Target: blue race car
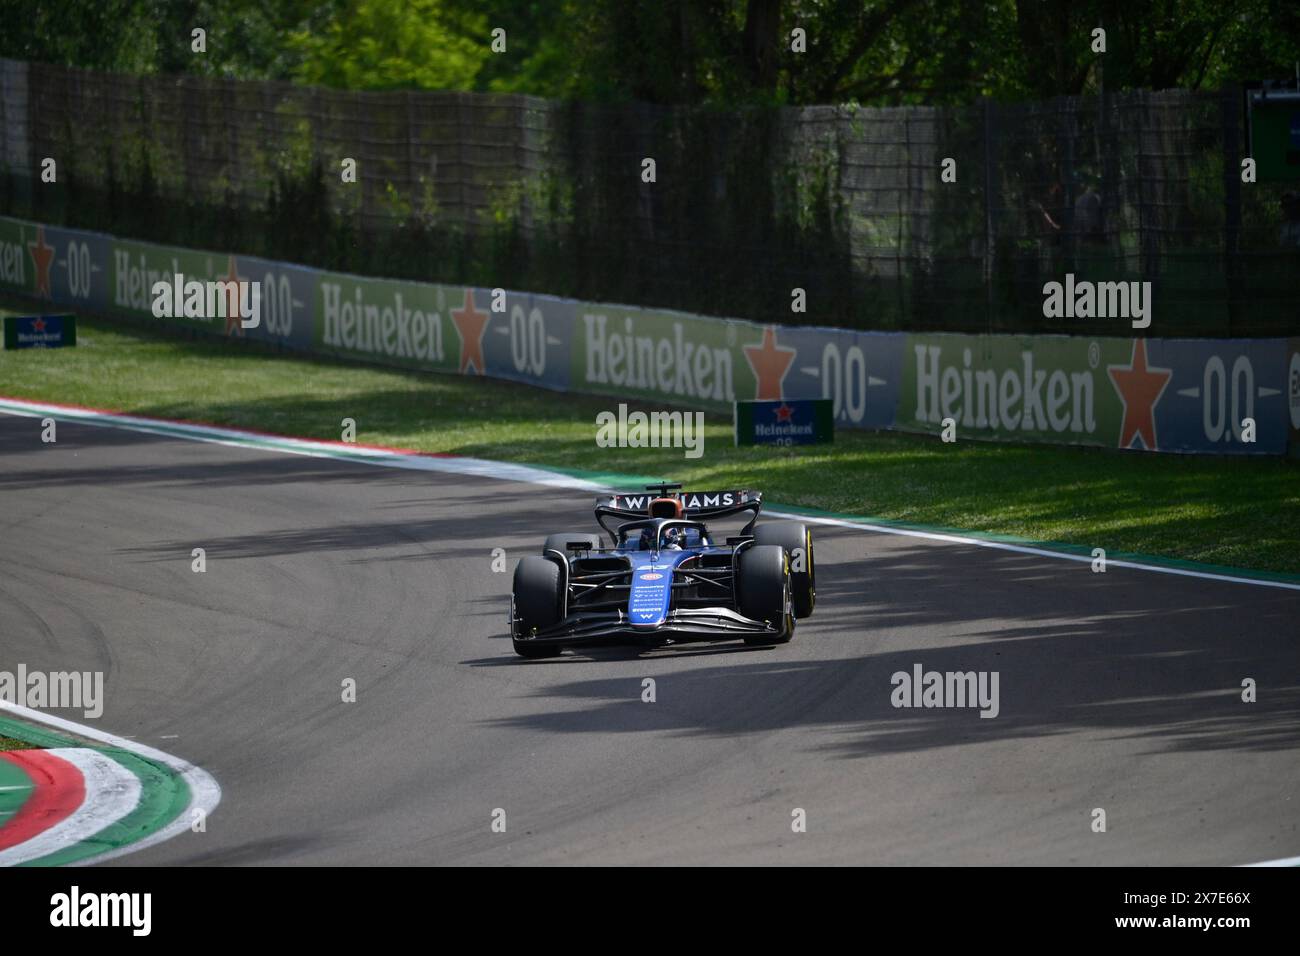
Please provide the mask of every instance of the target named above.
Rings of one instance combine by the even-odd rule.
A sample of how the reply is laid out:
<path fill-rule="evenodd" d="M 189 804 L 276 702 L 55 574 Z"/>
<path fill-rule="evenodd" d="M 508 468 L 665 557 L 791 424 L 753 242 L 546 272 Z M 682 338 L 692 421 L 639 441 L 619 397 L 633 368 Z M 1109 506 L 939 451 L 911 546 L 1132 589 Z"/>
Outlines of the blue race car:
<path fill-rule="evenodd" d="M 515 570 L 509 624 L 515 652 L 527 659 L 556 656 L 566 647 L 595 643 L 632 642 L 650 646 L 689 641 L 714 641 L 740 638 L 752 645 L 782 644 L 793 638 L 796 620 L 810 616 L 816 603 L 812 537 L 804 524 L 790 520 L 756 525 L 762 502 L 761 493 L 743 490 L 698 493 L 682 492 L 680 484 L 664 483 L 648 486 L 647 493 L 613 494 L 597 499 L 596 521 L 609 536 L 612 547 L 603 547 L 599 534 L 561 533 L 548 535 L 540 556 L 524 556 Z M 746 514 L 750 517 L 739 534 L 717 541 L 704 521 Z"/>

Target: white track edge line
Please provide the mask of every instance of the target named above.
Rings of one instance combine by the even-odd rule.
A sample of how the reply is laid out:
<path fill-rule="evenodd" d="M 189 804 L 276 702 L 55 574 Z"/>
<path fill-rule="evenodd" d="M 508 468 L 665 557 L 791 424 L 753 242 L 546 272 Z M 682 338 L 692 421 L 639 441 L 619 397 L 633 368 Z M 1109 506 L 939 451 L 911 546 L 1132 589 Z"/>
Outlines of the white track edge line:
<path fill-rule="evenodd" d="M 610 486 L 538 467 L 466 457 L 432 457 L 364 447 L 343 450 L 334 444 L 296 438 L 264 435 L 228 428 L 142 418 L 87 409 L 69 409 L 32 402 L 0 399 L 0 412 L 28 417 L 40 415 L 59 417 L 90 425 L 99 425 L 230 446 L 326 458 L 380 466 L 497 478 L 547 486 L 600 492 L 613 490 Z M 765 513 L 818 524 L 954 544 L 967 545 L 1074 562 L 1091 563 L 1093 557 L 1039 547 L 989 540 L 978 537 L 873 524 L 869 519 L 849 519 L 801 514 L 774 508 Z M 1209 580 L 1300 592 L 1300 584 L 1107 558 L 1107 566 Z"/>
<path fill-rule="evenodd" d="M 784 511 L 777 508 L 765 510 L 766 514 L 796 519 L 807 522 L 924 539 L 954 544 L 970 545 L 992 549 L 1091 564 L 1093 557 L 1026 545 L 1020 545 L 961 535 L 877 525 L 866 519 L 858 520 L 823 517 Z M 1300 584 L 1251 578 L 1187 569 L 1148 564 L 1121 559 L 1106 558 L 1106 568 L 1117 567 L 1233 583 L 1300 591 Z"/>
<path fill-rule="evenodd" d="M 1248 864 L 1244 864 L 1243 867 L 1256 868 L 1300 867 L 1300 856 L 1293 857 Z"/>

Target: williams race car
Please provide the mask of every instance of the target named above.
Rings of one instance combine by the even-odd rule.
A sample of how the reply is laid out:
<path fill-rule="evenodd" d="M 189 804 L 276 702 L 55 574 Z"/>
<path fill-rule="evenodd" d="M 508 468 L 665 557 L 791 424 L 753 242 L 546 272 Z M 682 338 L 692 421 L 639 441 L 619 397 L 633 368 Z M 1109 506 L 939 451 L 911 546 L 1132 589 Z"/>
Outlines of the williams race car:
<path fill-rule="evenodd" d="M 602 547 L 602 536 L 585 532 L 549 534 L 539 556 L 523 556 L 515 571 L 509 621 L 514 650 L 525 658 L 557 656 L 564 647 L 607 642 L 633 642 L 651 646 L 690 641 L 714 641 L 740 638 L 750 645 L 783 644 L 793 637 L 796 619 L 810 617 L 816 604 L 813 550 L 809 529 L 793 520 L 756 524 L 762 503 L 761 493 L 743 490 L 700 493 L 682 493 L 680 484 L 661 483 L 647 487 L 647 493 L 608 494 L 596 500 L 596 521 L 609 536 L 611 547 Z M 718 541 L 704 522 L 738 515 L 750 516 L 739 534 Z"/>

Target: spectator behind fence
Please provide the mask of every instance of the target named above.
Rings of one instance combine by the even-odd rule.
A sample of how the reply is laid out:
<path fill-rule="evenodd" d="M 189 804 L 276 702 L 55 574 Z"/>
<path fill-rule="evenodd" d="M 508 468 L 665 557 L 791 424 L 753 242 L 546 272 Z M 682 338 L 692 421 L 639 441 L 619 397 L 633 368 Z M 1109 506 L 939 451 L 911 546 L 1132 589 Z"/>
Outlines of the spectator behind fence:
<path fill-rule="evenodd" d="M 1280 202 L 1282 214 L 1282 222 L 1279 232 L 1279 244 L 1284 247 L 1300 249 L 1300 195 L 1292 191 L 1288 191 L 1282 195 Z"/>
<path fill-rule="evenodd" d="M 1076 236 L 1084 243 L 1094 245 L 1103 245 L 1107 242 L 1103 216 L 1101 196 L 1097 190 L 1094 177 L 1085 177 L 1085 190 L 1075 201 L 1073 226 Z"/>
<path fill-rule="evenodd" d="M 1056 181 L 1047 189 L 1043 203 L 1034 198 L 1030 198 L 1031 220 L 1034 226 L 1033 232 L 1038 236 L 1056 238 L 1061 231 L 1060 219 L 1062 218 L 1060 211 L 1063 205 L 1063 188 L 1060 182 Z"/>

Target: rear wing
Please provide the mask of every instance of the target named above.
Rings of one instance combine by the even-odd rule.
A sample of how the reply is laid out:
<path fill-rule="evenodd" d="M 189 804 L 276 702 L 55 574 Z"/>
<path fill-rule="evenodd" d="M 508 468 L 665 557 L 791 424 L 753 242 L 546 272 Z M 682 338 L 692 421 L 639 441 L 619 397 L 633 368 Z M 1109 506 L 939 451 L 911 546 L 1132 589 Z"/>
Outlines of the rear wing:
<path fill-rule="evenodd" d="M 605 529 L 603 517 L 625 518 L 631 520 L 642 519 L 647 516 L 650 502 L 658 498 L 671 497 L 681 502 L 685 519 L 704 520 L 726 517 L 748 511 L 753 513 L 743 533 L 749 534 L 762 506 L 762 493 L 750 490 L 736 490 L 697 492 L 682 492 L 680 484 L 662 483 L 648 486 L 645 492 L 618 493 L 597 497 L 595 512 L 598 522 Z"/>

